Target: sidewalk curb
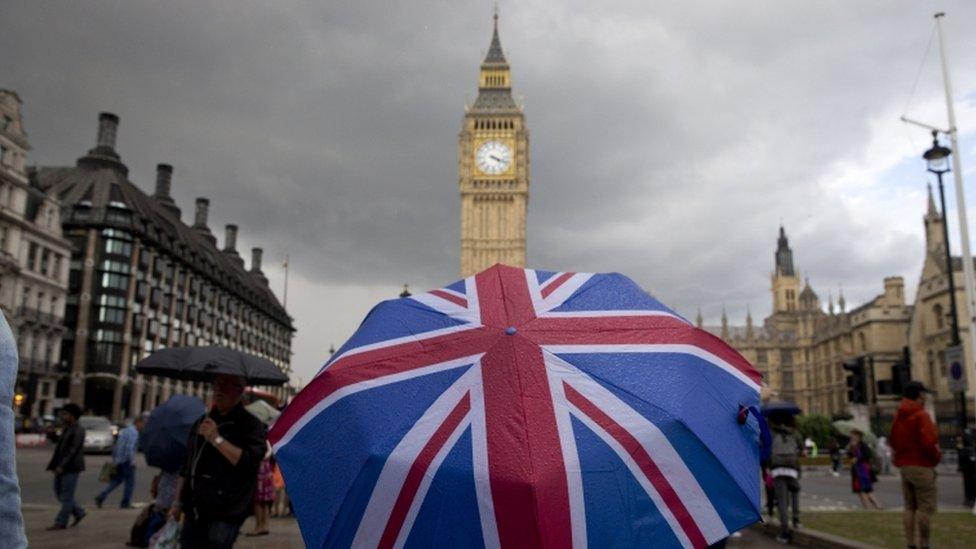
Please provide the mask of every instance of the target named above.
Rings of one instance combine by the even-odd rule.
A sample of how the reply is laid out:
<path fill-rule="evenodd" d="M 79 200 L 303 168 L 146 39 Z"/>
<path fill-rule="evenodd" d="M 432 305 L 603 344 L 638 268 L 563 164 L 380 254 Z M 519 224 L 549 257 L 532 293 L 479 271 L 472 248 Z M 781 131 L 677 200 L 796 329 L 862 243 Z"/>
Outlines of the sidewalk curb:
<path fill-rule="evenodd" d="M 857 541 L 827 533 L 804 527 L 792 530 L 792 545 L 802 547 L 821 549 L 877 549 L 877 546 L 867 544 Z M 780 532 L 779 522 L 774 519 L 764 523 L 756 524 L 756 528 L 768 536 L 775 539 Z"/>

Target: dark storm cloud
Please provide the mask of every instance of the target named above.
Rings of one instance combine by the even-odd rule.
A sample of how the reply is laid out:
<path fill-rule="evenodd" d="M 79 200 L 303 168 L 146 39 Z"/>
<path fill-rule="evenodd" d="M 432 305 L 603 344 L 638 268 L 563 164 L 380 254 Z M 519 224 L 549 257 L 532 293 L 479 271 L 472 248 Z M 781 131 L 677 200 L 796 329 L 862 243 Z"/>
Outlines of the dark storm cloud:
<path fill-rule="evenodd" d="M 582 2 L 504 3 L 500 36 L 512 67 L 515 93 L 524 97 L 533 153 L 528 253 L 533 267 L 626 272 L 689 316 L 700 304 L 713 319 L 724 301 L 739 319 L 748 303 L 758 317 L 768 309 L 768 277 L 778 224 L 785 223 L 801 268 L 824 295 L 842 281 L 850 302 L 871 297 L 887 274 L 915 275 L 921 263 L 920 189 L 911 190 L 910 220 L 891 210 L 857 207 L 826 182 L 842 163 L 868 163 L 868 144 L 896 124 L 931 29 L 932 4 L 913 2 L 793 2 L 602 3 Z M 97 111 L 108 110 L 122 115 L 119 149 L 137 183 L 150 190 L 156 161 L 175 164 L 174 195 L 188 217 L 195 196 L 212 198 L 212 226 L 238 222 L 245 242 L 263 246 L 276 256 L 289 252 L 297 275 L 324 288 L 353 284 L 396 287 L 405 280 L 425 287 L 455 278 L 458 262 L 457 138 L 465 99 L 474 100 L 477 68 L 490 39 L 490 3 L 486 2 L 117 2 L 6 2 L 0 8 L 0 84 L 22 94 L 32 145 L 32 163 L 68 164 L 93 144 Z M 968 2 L 946 4 L 958 97 L 973 93 L 973 55 L 967 32 L 976 13 Z M 938 73 L 927 72 L 916 93 L 920 101 L 939 97 Z"/>

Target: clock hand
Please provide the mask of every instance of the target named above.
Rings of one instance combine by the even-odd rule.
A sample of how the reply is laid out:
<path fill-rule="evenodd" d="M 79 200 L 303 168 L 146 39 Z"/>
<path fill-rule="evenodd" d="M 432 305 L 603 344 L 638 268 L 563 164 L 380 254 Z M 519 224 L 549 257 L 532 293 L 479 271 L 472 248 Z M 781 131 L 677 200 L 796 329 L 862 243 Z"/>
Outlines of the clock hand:
<path fill-rule="evenodd" d="M 493 155 L 490 155 L 488 156 L 498 162 L 503 162 L 503 160 L 502 159 L 498 157 Z"/>

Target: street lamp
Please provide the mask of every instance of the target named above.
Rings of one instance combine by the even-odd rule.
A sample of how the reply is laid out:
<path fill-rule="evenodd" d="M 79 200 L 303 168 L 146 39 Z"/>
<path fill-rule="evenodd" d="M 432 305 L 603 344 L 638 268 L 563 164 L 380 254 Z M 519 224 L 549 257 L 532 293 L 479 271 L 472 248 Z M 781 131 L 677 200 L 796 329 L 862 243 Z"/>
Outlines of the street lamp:
<path fill-rule="evenodd" d="M 938 143 L 938 131 L 932 130 L 933 146 L 922 155 L 927 164 L 927 170 L 937 176 L 943 222 L 943 235 L 945 243 L 945 257 L 950 299 L 950 314 L 952 346 L 959 346 L 961 342 L 959 331 L 957 306 L 954 277 L 949 246 L 947 215 L 944 192 L 943 174 L 950 172 L 949 158 L 952 153 L 951 149 Z M 966 421 L 966 413 L 965 394 L 961 392 L 959 396 L 960 406 L 960 429 L 965 429 Z"/>

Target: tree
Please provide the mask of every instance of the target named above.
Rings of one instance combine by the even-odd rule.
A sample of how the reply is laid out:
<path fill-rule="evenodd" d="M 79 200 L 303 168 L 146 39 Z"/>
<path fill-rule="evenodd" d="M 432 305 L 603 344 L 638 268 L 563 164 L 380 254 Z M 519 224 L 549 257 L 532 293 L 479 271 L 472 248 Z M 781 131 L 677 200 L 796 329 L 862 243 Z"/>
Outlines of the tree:
<path fill-rule="evenodd" d="M 798 430 L 804 438 L 810 437 L 816 443 L 819 448 L 827 448 L 833 435 L 833 431 L 831 418 L 824 415 L 813 414 L 798 416 L 796 422 Z"/>

